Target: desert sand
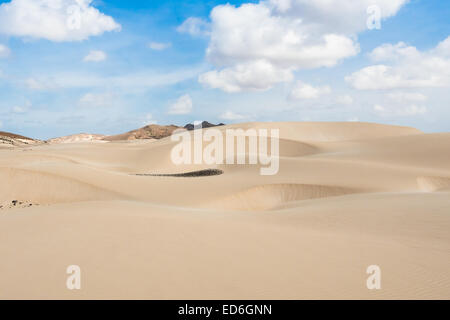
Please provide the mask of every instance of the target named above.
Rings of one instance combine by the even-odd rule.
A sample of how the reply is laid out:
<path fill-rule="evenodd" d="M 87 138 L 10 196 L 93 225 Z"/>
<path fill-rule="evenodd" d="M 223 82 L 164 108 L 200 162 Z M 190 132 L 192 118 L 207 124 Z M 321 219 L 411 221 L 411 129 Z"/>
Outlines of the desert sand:
<path fill-rule="evenodd" d="M 413 128 L 363 123 L 243 123 L 219 128 L 280 128 L 280 168 L 277 175 L 260 176 L 258 165 L 174 165 L 169 156 L 175 143 L 169 138 L 158 140 L 115 141 L 100 143 L 42 144 L 0 149 L 0 299 L 351 299 L 450 299 L 450 133 L 427 134 Z M 79 265 L 82 273 L 82 290 L 68 290 L 66 268 L 70 265 Z M 173 174 L 213 168 L 224 172 L 220 175 L 195 177 L 148 176 L 144 174 Z M 367 290 L 368 265 L 381 266 L 381 290 Z M 22 204 L 10 205 L 15 199 Z"/>

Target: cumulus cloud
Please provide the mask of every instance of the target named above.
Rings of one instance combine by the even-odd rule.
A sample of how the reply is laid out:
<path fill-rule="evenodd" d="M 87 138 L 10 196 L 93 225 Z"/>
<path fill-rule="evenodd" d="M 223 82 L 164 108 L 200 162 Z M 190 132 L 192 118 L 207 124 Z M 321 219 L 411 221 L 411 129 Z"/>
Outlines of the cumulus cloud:
<path fill-rule="evenodd" d="M 184 21 L 177 29 L 177 32 L 190 34 L 192 36 L 208 36 L 210 33 L 210 24 L 206 21 L 203 19 L 195 17 L 190 17 Z"/>
<path fill-rule="evenodd" d="M 377 4 L 381 9 L 383 19 L 394 15 L 407 0 L 363 0 L 359 1 L 347 0 L 322 0 L 318 1 L 296 0 L 274 0 L 255 3 L 247 3 L 237 7 L 229 4 L 216 6 L 211 13 L 211 28 L 210 41 L 206 53 L 209 60 L 217 67 L 223 69 L 219 71 L 212 71 L 205 77 L 199 77 L 202 82 L 229 92 L 237 92 L 256 88 L 269 89 L 274 83 L 288 81 L 293 78 L 293 72 L 298 70 L 334 66 L 344 59 L 359 54 L 359 45 L 356 40 L 356 34 L 366 28 L 367 15 L 366 10 L 369 5 Z M 273 73 L 291 74 L 280 81 L 275 81 L 269 85 L 261 86 L 260 82 L 253 85 L 246 80 L 241 87 L 230 74 L 236 74 L 236 68 L 251 65 L 257 62 L 272 66 L 265 68 Z M 248 79 L 262 80 L 248 74 L 252 71 L 246 67 Z M 217 86 L 218 78 L 220 78 L 221 85 Z M 254 68 L 256 74 L 260 69 Z"/>
<path fill-rule="evenodd" d="M 370 56 L 375 62 L 383 62 L 383 64 L 372 65 L 355 72 L 346 78 L 346 81 L 350 83 L 354 88 L 361 90 L 373 90 L 386 89 L 409 88 L 442 87 L 450 87 L 450 37 L 448 37 L 434 48 L 430 50 L 422 52 L 411 46 L 408 46 L 402 42 L 394 45 L 390 44 L 383 45 L 373 50 Z"/>
<path fill-rule="evenodd" d="M 84 40 L 92 36 L 97 36 L 109 31 L 121 31 L 121 26 L 113 18 L 102 13 L 92 5 L 92 0 L 12 0 L 11 2 L 0 4 L 0 33 L 10 36 L 14 36 L 28 38 L 45 39 L 58 42 L 69 41 L 79 41 Z"/>
<path fill-rule="evenodd" d="M 278 13 L 289 16 L 301 16 L 303 23 L 320 32 L 328 32 L 332 30 L 337 33 L 342 33 L 346 34 L 359 32 L 367 29 L 367 7 L 374 5 L 380 8 L 381 19 L 386 19 L 395 15 L 403 5 L 409 2 L 409 0 L 360 0 L 356 1 L 350 0 L 317 0 L 313 1 L 309 0 L 269 0 L 270 4 Z"/>
<path fill-rule="evenodd" d="M 214 8 L 211 14 L 212 23 L 212 31 L 211 40 L 207 52 L 209 59 L 217 64 L 232 63 L 262 59 L 276 66 L 306 68 L 311 68 L 335 65 L 340 59 L 354 55 L 359 51 L 358 46 L 348 36 L 329 33 L 312 36 L 301 21 L 301 17 L 295 18 L 281 16 L 276 14 L 262 1 L 258 4 L 245 4 L 237 8 L 230 5 L 219 6 Z"/>
<path fill-rule="evenodd" d="M 230 68 L 226 68 L 219 71 L 215 70 L 199 75 L 199 82 L 209 87 L 221 89 L 226 92 L 235 93 L 233 92 L 249 91 L 266 90 L 270 88 L 275 84 L 281 82 L 291 81 L 293 76 L 290 70 L 276 67 L 270 63 L 264 60 L 260 60 L 252 62 L 239 64 Z"/>
<path fill-rule="evenodd" d="M 106 107 L 111 106 L 115 104 L 116 98 L 114 94 L 110 93 L 87 93 L 81 97 L 79 101 L 80 101 L 81 105 L 85 106 L 100 107 Z"/>
<path fill-rule="evenodd" d="M 160 51 L 170 48 L 173 45 L 170 43 L 166 43 L 154 42 L 150 42 L 148 45 L 149 48 L 153 50 Z"/>
<path fill-rule="evenodd" d="M 241 120 L 246 118 L 245 116 L 238 113 L 236 113 L 232 111 L 227 111 L 225 112 L 219 116 L 220 119 L 232 121 Z"/>
<path fill-rule="evenodd" d="M 11 51 L 7 46 L 0 44 L 0 58 L 6 58 L 10 56 L 11 52 Z"/>
<path fill-rule="evenodd" d="M 89 54 L 84 57 L 83 61 L 86 62 L 100 62 L 106 60 L 107 56 L 105 52 L 98 50 L 93 50 L 89 52 Z"/>
<path fill-rule="evenodd" d="M 178 98 L 170 107 L 168 113 L 174 115 L 179 115 L 188 114 L 192 111 L 193 105 L 192 99 L 191 99 L 190 95 L 186 94 Z"/>
<path fill-rule="evenodd" d="M 298 81 L 295 86 L 292 90 L 290 94 L 290 98 L 295 100 L 306 99 L 316 99 L 323 95 L 325 95 L 331 93 L 331 89 L 329 86 L 315 87 L 309 84 Z"/>
<path fill-rule="evenodd" d="M 386 107 L 378 104 L 373 107 L 374 112 L 379 115 L 383 117 L 404 117 L 422 115 L 426 113 L 427 113 L 427 107 L 423 106 L 411 105 L 399 107 L 397 106 Z"/>
<path fill-rule="evenodd" d="M 372 60 L 376 62 L 383 61 L 398 61 L 403 58 L 419 58 L 420 54 L 418 50 L 414 47 L 408 46 L 404 42 L 400 42 L 394 45 L 390 44 L 384 44 L 374 49 L 369 55 Z"/>

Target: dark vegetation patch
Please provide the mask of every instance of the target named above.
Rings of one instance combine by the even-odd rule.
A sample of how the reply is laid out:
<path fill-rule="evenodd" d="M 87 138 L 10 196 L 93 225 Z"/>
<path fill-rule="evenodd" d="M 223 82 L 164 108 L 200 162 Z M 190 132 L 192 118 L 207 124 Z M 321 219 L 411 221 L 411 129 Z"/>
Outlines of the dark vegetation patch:
<path fill-rule="evenodd" d="M 4 203 L 0 203 L 0 210 L 12 209 L 17 208 L 24 208 L 36 206 L 39 206 L 39 204 L 33 203 L 29 201 L 14 200 Z"/>
<path fill-rule="evenodd" d="M 203 170 L 195 171 L 182 173 L 172 174 L 135 174 L 138 176 L 144 176 L 165 177 L 198 177 L 215 176 L 223 174 L 223 171 L 218 169 L 207 169 Z"/>

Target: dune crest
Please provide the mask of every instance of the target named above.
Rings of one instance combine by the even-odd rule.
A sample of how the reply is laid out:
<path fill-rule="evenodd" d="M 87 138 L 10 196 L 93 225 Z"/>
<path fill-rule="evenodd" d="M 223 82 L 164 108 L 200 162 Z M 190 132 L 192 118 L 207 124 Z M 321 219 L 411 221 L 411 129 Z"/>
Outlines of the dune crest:
<path fill-rule="evenodd" d="M 384 137 L 393 137 L 423 134 L 423 132 L 415 128 L 362 122 L 254 122 L 226 126 L 226 128 L 234 128 L 273 129 L 280 128 L 280 138 L 284 139 L 307 142 L 326 142 L 349 141 L 354 141 L 383 138 Z"/>

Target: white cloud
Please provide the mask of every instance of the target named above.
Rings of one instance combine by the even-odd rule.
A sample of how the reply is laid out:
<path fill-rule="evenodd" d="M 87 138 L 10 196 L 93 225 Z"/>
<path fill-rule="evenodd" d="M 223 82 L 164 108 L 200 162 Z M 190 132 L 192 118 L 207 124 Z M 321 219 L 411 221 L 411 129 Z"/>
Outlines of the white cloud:
<path fill-rule="evenodd" d="M 3 126 L 3 124 L 1 120 L 0 121 L 0 128 L 4 127 Z"/>
<path fill-rule="evenodd" d="M 329 32 L 332 30 L 337 33 L 356 33 L 367 29 L 367 8 L 372 5 L 376 5 L 380 8 L 381 18 L 386 19 L 395 15 L 403 5 L 409 2 L 409 0 L 360 0 L 356 1 L 352 0 L 317 0 L 313 1 L 309 0 L 269 0 L 269 3 L 274 7 L 276 11 L 283 15 L 294 16 L 301 16 L 303 23 L 321 32 Z"/>
<path fill-rule="evenodd" d="M 266 90 L 272 87 L 274 84 L 293 80 L 293 76 L 291 71 L 287 69 L 277 68 L 271 64 L 264 60 L 251 62 L 237 65 L 230 68 L 226 68 L 219 71 L 214 70 L 200 75 L 199 78 L 199 82 L 212 88 L 217 88 L 229 93 L 245 91 Z"/>
<path fill-rule="evenodd" d="M 422 115 L 426 113 L 427 111 L 427 107 L 423 106 L 412 105 L 399 107 L 397 106 L 390 107 L 386 107 L 379 105 L 375 105 L 373 109 L 375 113 L 383 117 L 406 117 L 411 116 Z"/>
<path fill-rule="evenodd" d="M 153 50 L 160 51 L 170 48 L 173 45 L 170 43 L 166 43 L 154 42 L 150 42 L 148 45 L 149 48 Z"/>
<path fill-rule="evenodd" d="M 341 59 L 358 54 L 359 46 L 349 37 L 345 35 L 329 33 L 312 34 L 307 26 L 302 21 L 302 15 L 292 17 L 281 15 L 274 11 L 264 1 L 257 4 L 245 4 L 237 8 L 230 5 L 216 6 L 211 13 L 212 25 L 212 31 L 211 40 L 207 52 L 208 58 L 216 64 L 230 64 L 262 59 L 274 65 L 287 68 L 311 68 L 335 65 Z"/>
<path fill-rule="evenodd" d="M 298 81 L 295 86 L 292 90 L 290 94 L 290 98 L 293 99 L 299 100 L 300 99 L 316 99 L 323 95 L 325 95 L 331 93 L 331 90 L 329 86 L 315 87 L 306 83 L 304 83 L 300 81 Z"/>
<path fill-rule="evenodd" d="M 83 106 L 104 107 L 112 106 L 115 102 L 116 101 L 116 97 L 114 94 L 110 93 L 87 93 L 80 98 L 80 102 Z"/>
<path fill-rule="evenodd" d="M 27 87 L 32 90 L 50 90 L 55 88 L 56 86 L 53 79 L 39 80 L 31 77 L 27 79 L 24 82 Z"/>
<path fill-rule="evenodd" d="M 12 0 L 11 2 L 0 4 L 0 33 L 12 36 L 31 38 L 41 38 L 56 42 L 85 40 L 91 36 L 97 36 L 109 31 L 120 31 L 121 27 L 113 18 L 102 13 L 91 5 L 92 0 Z"/>
<path fill-rule="evenodd" d="M 353 104 L 353 98 L 349 95 L 341 95 L 336 98 L 337 103 L 344 105 L 348 105 Z"/>
<path fill-rule="evenodd" d="M 420 93 L 399 92 L 398 92 L 388 93 L 387 97 L 392 100 L 401 103 L 407 101 L 411 101 L 422 102 L 427 100 L 427 96 L 424 95 Z"/>
<path fill-rule="evenodd" d="M 216 6 L 211 13 L 211 29 L 210 40 L 207 50 L 207 58 L 216 66 L 223 69 L 214 73 L 209 72 L 207 77 L 214 81 L 220 78 L 221 85 L 211 87 L 217 87 L 229 92 L 258 89 L 269 89 L 274 83 L 288 81 L 293 77 L 285 77 L 285 80 L 278 80 L 263 86 L 259 83 L 253 84 L 246 80 L 238 90 L 239 83 L 229 73 L 236 73 L 236 69 L 257 62 L 263 61 L 266 65 L 271 65 L 271 72 L 276 74 L 275 69 L 284 74 L 303 69 L 334 66 L 344 59 L 359 54 L 359 45 L 356 41 L 356 34 L 366 28 L 367 15 L 366 10 L 369 5 L 378 4 L 382 10 L 382 19 L 394 15 L 407 0 L 320 0 L 316 1 L 304 0 L 273 0 L 256 3 L 247 3 L 237 7 L 228 4 Z M 252 70 L 246 67 L 246 78 L 261 81 L 258 77 L 250 75 Z M 258 73 L 259 69 L 253 71 Z"/>
<path fill-rule="evenodd" d="M 350 83 L 354 88 L 361 90 L 373 90 L 386 89 L 409 88 L 442 87 L 450 87 L 450 37 L 448 37 L 434 48 L 428 51 L 422 52 L 418 51 L 415 47 L 407 46 L 403 43 L 399 43 L 395 45 L 386 44 L 374 49 L 370 56 L 374 61 L 378 62 L 382 61 L 385 64 L 379 64 L 366 67 L 346 77 L 346 81 Z"/>
<path fill-rule="evenodd" d="M 245 116 L 238 113 L 236 113 L 232 111 L 227 111 L 225 112 L 219 116 L 220 119 L 232 121 L 245 119 L 246 118 Z"/>
<path fill-rule="evenodd" d="M 32 105 L 32 103 L 28 100 L 26 100 L 24 104 L 21 106 L 15 106 L 11 108 L 11 112 L 17 114 L 22 114 L 27 112 Z"/>
<path fill-rule="evenodd" d="M 360 121 L 358 117 L 353 117 L 347 120 L 349 122 L 359 122 Z"/>
<path fill-rule="evenodd" d="M 206 21 L 200 18 L 195 17 L 191 17 L 187 19 L 177 28 L 177 32 L 190 34 L 192 36 L 206 36 L 210 34 L 210 24 Z"/>
<path fill-rule="evenodd" d="M 10 56 L 11 52 L 11 51 L 7 46 L 0 44 L 0 58 L 6 58 Z"/>
<path fill-rule="evenodd" d="M 107 56 L 105 52 L 98 50 L 91 50 L 88 55 L 84 57 L 83 61 L 86 62 L 100 62 L 106 60 Z"/>
<path fill-rule="evenodd" d="M 177 115 L 188 114 L 192 111 L 193 105 L 193 103 L 191 97 L 187 94 L 182 96 L 177 100 L 177 101 L 170 106 L 168 113 L 170 114 Z"/>
<path fill-rule="evenodd" d="M 420 53 L 416 48 L 411 46 L 407 46 L 404 42 L 400 42 L 395 45 L 389 44 L 384 44 L 374 49 L 369 55 L 372 60 L 376 62 L 383 61 L 397 61 L 403 58 L 412 58 L 412 57 L 416 58 L 420 57 Z"/>

